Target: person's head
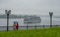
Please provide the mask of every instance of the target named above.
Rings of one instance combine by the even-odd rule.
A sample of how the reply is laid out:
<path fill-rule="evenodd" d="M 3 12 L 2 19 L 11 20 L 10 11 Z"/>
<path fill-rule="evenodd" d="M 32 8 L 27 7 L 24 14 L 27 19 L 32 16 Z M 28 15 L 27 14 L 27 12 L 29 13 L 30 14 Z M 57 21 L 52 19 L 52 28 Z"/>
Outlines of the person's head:
<path fill-rule="evenodd" d="M 18 26 L 18 21 L 17 24 Z"/>
<path fill-rule="evenodd" d="M 15 25 L 15 22 L 14 23 Z"/>

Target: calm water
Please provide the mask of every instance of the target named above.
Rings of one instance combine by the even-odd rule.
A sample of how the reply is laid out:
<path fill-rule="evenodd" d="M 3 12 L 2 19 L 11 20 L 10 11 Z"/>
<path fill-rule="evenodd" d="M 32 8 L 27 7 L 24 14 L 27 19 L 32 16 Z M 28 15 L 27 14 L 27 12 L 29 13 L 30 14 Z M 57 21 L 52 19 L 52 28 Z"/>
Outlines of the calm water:
<path fill-rule="evenodd" d="M 49 17 L 41 17 L 41 23 L 33 24 L 28 24 L 29 26 L 41 25 L 49 25 L 50 22 L 49 19 L 50 21 Z M 13 26 L 13 22 L 16 21 L 18 21 L 19 25 L 20 26 L 27 26 L 27 24 L 25 24 L 24 25 L 24 20 L 25 19 L 21 18 L 16 19 L 18 18 L 14 19 L 9 19 L 9 26 Z M 2 18 L 0 18 L 0 32 L 2 30 L 6 30 L 7 23 L 6 25 L 7 22 L 6 19 Z M 53 16 L 53 22 L 52 20 L 53 24 L 54 25 L 60 25 L 60 18 L 54 18 Z M 24 28 L 25 27 L 19 27 L 19 29 L 26 29 L 26 27 Z M 9 30 L 13 30 L 13 27 L 9 27 Z M 34 29 L 34 27 L 30 27 L 30 29 Z M 43 27 L 41 26 L 42 27 L 37 27 L 39 28 Z M 1 27 L 4 26 L 6 27 Z M 50 26 L 46 26 L 48 27 Z"/>

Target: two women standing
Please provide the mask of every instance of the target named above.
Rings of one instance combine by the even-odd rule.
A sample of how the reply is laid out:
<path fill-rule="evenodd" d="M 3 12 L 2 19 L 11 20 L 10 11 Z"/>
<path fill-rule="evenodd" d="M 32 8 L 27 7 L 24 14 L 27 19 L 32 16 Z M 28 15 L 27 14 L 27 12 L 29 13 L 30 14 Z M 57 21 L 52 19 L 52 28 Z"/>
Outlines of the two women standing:
<path fill-rule="evenodd" d="M 18 22 L 14 22 L 13 26 L 13 30 L 18 30 L 19 27 Z"/>

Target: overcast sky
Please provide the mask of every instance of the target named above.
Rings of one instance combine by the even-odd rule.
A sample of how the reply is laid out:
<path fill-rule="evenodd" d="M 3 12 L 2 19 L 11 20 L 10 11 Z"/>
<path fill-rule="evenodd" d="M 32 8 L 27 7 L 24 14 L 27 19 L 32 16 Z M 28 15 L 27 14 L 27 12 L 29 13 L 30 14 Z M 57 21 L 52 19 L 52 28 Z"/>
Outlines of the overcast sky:
<path fill-rule="evenodd" d="M 6 8 L 7 10 L 11 9 L 13 11 L 10 13 L 15 14 L 24 14 L 22 15 L 26 14 L 30 14 L 43 15 L 48 15 L 49 14 L 49 10 L 50 11 L 54 12 L 54 15 L 56 15 L 60 16 L 60 0 L 0 0 L 0 14 L 6 13 L 4 11 Z"/>

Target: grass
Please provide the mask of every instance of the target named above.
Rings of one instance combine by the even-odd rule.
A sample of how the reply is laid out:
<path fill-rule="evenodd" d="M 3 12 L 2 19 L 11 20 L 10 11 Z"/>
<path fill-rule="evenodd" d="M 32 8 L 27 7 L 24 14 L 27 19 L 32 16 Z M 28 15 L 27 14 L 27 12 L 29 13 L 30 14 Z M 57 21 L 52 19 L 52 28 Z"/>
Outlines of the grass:
<path fill-rule="evenodd" d="M 46 28 L 48 29 L 43 29 L 31 30 L 22 30 L 14 31 L 10 31 L 6 32 L 8 31 L 4 32 L 0 32 L 0 37 L 60 37 L 60 28 Z"/>

